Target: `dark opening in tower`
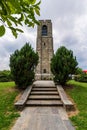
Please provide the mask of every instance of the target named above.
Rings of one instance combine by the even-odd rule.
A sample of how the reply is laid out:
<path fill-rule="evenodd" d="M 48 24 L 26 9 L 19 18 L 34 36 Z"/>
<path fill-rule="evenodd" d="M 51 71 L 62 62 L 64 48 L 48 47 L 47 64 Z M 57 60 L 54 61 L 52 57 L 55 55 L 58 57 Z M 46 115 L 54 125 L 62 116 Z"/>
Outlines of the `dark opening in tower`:
<path fill-rule="evenodd" d="M 48 26 L 44 25 L 42 27 L 42 36 L 47 36 L 47 27 Z"/>

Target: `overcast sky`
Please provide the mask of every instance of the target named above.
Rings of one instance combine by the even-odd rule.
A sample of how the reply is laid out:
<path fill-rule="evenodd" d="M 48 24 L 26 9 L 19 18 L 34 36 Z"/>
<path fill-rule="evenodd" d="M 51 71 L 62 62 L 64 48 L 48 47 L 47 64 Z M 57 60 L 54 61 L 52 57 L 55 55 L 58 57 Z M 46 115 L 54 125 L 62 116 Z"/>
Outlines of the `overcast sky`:
<path fill-rule="evenodd" d="M 56 51 L 56 49 L 63 45 L 69 49 L 73 50 L 74 54 L 77 58 L 79 65 L 77 65 L 83 69 L 87 69 L 87 0 L 42 0 L 42 2 L 40 6 L 41 8 L 41 16 L 37 19 L 44 19 L 42 20 L 50 19 L 52 20 L 53 28 L 53 37 L 54 47 L 54 51 Z M 23 27 L 25 33 L 21 34 L 20 33 L 17 39 L 15 39 L 8 29 L 6 33 L 1 39 L 0 37 L 0 70 L 9 69 L 9 60 L 10 54 L 12 54 L 16 49 L 20 49 L 26 42 L 30 42 L 31 43 L 33 48 L 36 49 L 36 38 L 37 28 L 35 27 L 34 29 L 25 27 Z"/>

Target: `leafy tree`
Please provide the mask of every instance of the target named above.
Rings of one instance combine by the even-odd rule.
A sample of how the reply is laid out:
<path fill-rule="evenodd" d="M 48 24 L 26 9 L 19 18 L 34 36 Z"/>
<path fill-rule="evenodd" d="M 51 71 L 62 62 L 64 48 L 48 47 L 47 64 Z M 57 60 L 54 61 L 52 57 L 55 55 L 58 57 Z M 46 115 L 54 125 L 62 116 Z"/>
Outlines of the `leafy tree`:
<path fill-rule="evenodd" d="M 0 36 L 2 36 L 6 33 L 5 32 L 6 27 L 10 29 L 15 37 L 17 38 L 18 32 L 24 32 L 20 29 L 16 27 L 19 25 L 21 25 L 22 27 L 23 23 L 29 27 L 32 26 L 33 28 L 35 23 L 38 24 L 38 22 L 35 17 L 35 14 L 40 15 L 40 7 L 39 9 L 40 2 L 36 3 L 36 0 L 0 0 Z"/>
<path fill-rule="evenodd" d="M 82 68 L 80 68 L 78 67 L 75 74 L 79 75 L 82 74 L 83 74 L 83 72 Z"/>
<path fill-rule="evenodd" d="M 75 74 L 75 80 L 81 82 L 87 82 L 87 74 L 83 72 L 83 70 L 82 69 L 78 67 L 76 73 L 75 72 L 76 76 Z"/>
<path fill-rule="evenodd" d="M 20 50 L 16 50 L 10 57 L 10 64 L 11 72 L 13 76 L 13 78 L 17 86 L 21 88 L 25 88 L 30 84 L 33 82 L 34 78 L 34 73 L 35 75 L 34 71 L 36 64 L 37 66 L 38 60 L 38 54 L 34 52 L 34 51 L 29 43 L 26 43 Z"/>
<path fill-rule="evenodd" d="M 83 72 L 83 73 L 79 75 L 75 75 L 75 80 L 79 82 L 86 82 L 87 84 L 87 74 Z"/>
<path fill-rule="evenodd" d="M 73 56 L 73 52 L 70 50 L 69 50 L 63 46 L 61 47 L 60 47 L 54 55 L 51 62 L 51 70 L 54 75 L 54 81 L 60 84 L 64 85 L 69 78 L 70 73 L 71 74 L 74 74 L 76 70 L 78 64 L 76 60 L 76 57 Z"/>

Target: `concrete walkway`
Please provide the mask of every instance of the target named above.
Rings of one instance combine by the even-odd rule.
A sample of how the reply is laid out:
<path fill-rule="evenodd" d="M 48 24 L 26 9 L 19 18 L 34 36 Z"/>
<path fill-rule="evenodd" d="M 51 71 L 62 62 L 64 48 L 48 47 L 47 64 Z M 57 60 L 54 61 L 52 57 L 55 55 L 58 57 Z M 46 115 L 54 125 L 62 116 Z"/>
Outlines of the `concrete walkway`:
<path fill-rule="evenodd" d="M 13 126 L 12 130 L 75 130 L 70 121 L 68 118 L 67 114 L 64 108 L 62 107 L 44 107 L 38 106 L 40 107 L 36 106 L 38 107 L 24 107 L 26 108 L 22 111 L 20 116 L 16 122 L 17 123 Z M 38 86 L 54 86 L 54 85 L 53 81 L 36 81 L 34 84 Z"/>
<path fill-rule="evenodd" d="M 60 107 L 56 108 L 58 107 L 29 107 L 25 108 L 21 113 L 21 115 L 18 119 L 16 123 L 12 129 L 13 130 L 75 130 L 71 124 L 65 111 L 64 108 Z"/>

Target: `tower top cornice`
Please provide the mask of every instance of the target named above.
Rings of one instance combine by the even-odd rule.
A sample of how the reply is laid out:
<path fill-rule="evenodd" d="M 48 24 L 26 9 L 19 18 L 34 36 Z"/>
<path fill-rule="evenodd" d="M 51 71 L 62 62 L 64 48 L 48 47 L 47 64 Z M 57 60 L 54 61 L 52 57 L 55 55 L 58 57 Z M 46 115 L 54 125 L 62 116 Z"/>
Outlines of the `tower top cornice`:
<path fill-rule="evenodd" d="M 39 22 L 51 22 L 51 20 L 49 19 L 45 19 L 47 20 L 39 20 Z"/>

